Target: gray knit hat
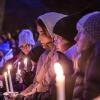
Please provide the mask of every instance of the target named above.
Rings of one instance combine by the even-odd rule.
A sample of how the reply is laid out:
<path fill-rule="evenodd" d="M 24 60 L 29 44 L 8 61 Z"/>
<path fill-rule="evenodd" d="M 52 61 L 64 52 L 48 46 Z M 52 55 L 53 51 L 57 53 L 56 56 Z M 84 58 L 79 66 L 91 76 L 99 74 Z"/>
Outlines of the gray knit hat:
<path fill-rule="evenodd" d="M 90 13 L 84 16 L 78 21 L 77 26 L 78 28 L 79 26 L 81 30 L 84 30 L 84 35 L 85 33 L 88 39 L 89 37 L 89 40 L 95 42 L 99 40 L 100 40 L 100 11 L 97 11 Z"/>
<path fill-rule="evenodd" d="M 23 29 L 19 34 L 19 47 L 23 45 L 24 44 L 36 45 L 35 44 L 35 40 L 34 40 L 32 31 L 28 29 Z"/>

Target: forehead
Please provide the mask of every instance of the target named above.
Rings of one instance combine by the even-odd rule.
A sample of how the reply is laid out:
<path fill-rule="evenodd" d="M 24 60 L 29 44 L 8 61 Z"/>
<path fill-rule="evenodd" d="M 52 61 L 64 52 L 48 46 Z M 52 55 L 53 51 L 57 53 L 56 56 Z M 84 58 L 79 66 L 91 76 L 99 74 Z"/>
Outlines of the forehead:
<path fill-rule="evenodd" d="M 23 43 L 22 46 L 24 46 L 29 45 L 27 43 Z"/>
<path fill-rule="evenodd" d="M 78 23 L 77 22 L 76 28 L 78 32 L 84 32 L 86 30 Z"/>
<path fill-rule="evenodd" d="M 43 28 L 39 25 L 37 25 L 37 31 L 43 31 Z"/>

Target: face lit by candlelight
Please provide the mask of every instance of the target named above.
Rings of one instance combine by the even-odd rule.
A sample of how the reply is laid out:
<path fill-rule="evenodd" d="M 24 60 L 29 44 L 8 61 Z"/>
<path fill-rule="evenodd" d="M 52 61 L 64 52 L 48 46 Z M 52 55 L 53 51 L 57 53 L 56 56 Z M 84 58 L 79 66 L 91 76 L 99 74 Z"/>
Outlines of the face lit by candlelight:
<path fill-rule="evenodd" d="M 20 48 L 25 55 L 26 55 L 31 51 L 32 47 L 31 45 L 27 44 L 22 44 L 24 45 L 20 46 Z"/>
<path fill-rule="evenodd" d="M 39 35 L 38 40 L 39 42 L 40 40 L 40 42 L 43 47 L 43 48 L 47 48 L 51 45 L 49 45 L 52 41 L 52 39 L 50 35 L 46 33 L 48 32 L 46 31 L 39 25 L 37 25 L 37 31 Z"/>
<path fill-rule="evenodd" d="M 62 37 L 56 34 L 54 34 L 53 41 L 56 47 L 57 51 L 63 52 L 67 49 L 69 48 L 69 43 L 70 45 L 69 41 L 66 40 Z"/>
<path fill-rule="evenodd" d="M 77 45 L 76 49 L 77 47 L 77 52 L 80 53 L 84 51 L 89 48 L 91 43 L 90 42 L 85 33 L 85 29 L 84 31 L 78 24 L 77 26 L 77 30 L 78 32 L 74 39 L 76 42 L 76 47 Z"/>
<path fill-rule="evenodd" d="M 4 76 L 7 76 L 7 72 L 6 73 L 5 71 Z"/>

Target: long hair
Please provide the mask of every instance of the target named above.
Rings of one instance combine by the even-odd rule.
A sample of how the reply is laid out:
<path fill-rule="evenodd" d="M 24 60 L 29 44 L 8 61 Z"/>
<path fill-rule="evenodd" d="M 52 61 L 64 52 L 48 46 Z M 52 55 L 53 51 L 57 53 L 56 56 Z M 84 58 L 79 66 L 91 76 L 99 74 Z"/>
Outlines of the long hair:
<path fill-rule="evenodd" d="M 51 37 L 49 33 L 48 32 L 48 31 L 45 25 L 41 19 L 38 19 L 36 22 L 36 26 L 39 25 L 43 30 L 45 35 L 49 37 Z M 38 32 L 38 34 L 39 34 L 39 33 Z"/>

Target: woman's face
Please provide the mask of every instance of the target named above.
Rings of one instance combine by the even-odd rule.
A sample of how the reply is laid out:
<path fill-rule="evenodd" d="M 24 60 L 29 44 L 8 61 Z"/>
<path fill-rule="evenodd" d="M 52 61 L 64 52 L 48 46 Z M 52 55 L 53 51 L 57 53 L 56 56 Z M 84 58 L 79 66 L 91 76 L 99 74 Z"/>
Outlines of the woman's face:
<path fill-rule="evenodd" d="M 54 43 L 56 47 L 57 51 L 63 52 L 66 51 L 69 47 L 69 41 L 66 40 L 62 37 L 56 34 L 54 34 Z"/>
<path fill-rule="evenodd" d="M 74 39 L 76 42 L 76 47 L 77 45 L 76 49 L 77 47 L 77 52 L 80 53 L 88 48 L 89 48 L 90 44 L 90 43 L 85 34 L 84 35 L 84 31 L 78 26 L 77 25 L 77 30 L 78 32 Z"/>
<path fill-rule="evenodd" d="M 54 34 L 54 43 L 56 47 L 57 51 L 62 51 L 62 38 L 58 35 Z"/>
<path fill-rule="evenodd" d="M 43 47 L 44 48 L 46 48 L 47 44 L 52 42 L 52 38 L 49 36 L 47 36 L 45 32 L 41 26 L 37 25 L 37 31 L 39 34 L 38 40 L 39 40 Z"/>
<path fill-rule="evenodd" d="M 20 47 L 21 50 L 25 55 L 29 54 L 30 50 L 31 52 L 32 46 L 28 44 L 24 44 Z"/>

